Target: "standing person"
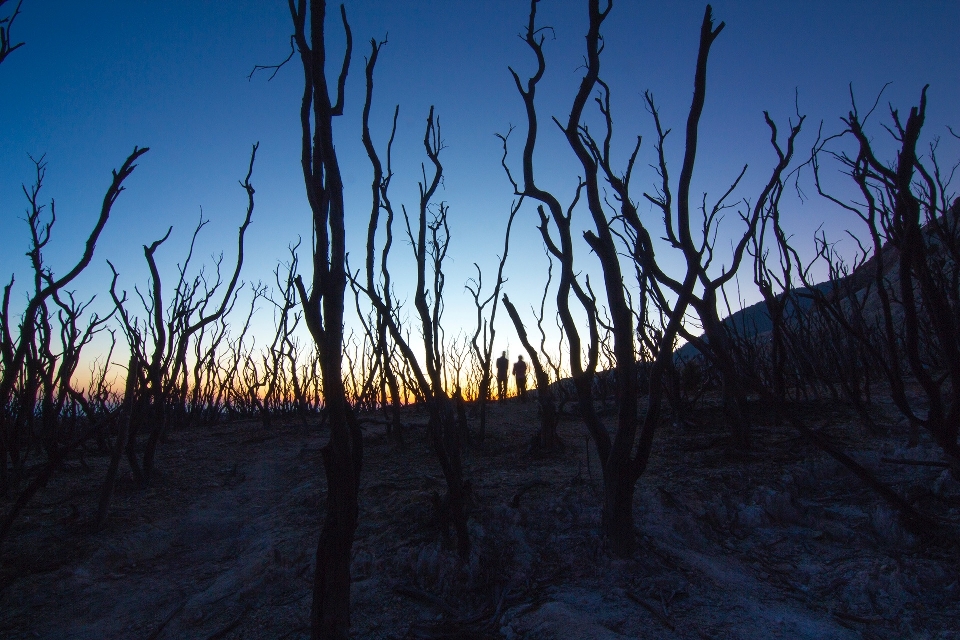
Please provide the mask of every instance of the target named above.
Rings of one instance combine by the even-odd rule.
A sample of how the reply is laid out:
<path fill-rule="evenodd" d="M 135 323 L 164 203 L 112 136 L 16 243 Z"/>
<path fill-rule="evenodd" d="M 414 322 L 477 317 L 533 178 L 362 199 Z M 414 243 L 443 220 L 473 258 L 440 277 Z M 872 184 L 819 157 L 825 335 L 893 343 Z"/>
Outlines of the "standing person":
<path fill-rule="evenodd" d="M 522 355 L 518 355 L 518 360 L 513 367 L 513 373 L 515 377 L 515 381 L 518 392 L 518 394 L 523 402 L 527 402 L 526 387 L 526 378 L 527 366 L 523 359 Z"/>
<path fill-rule="evenodd" d="M 496 360 L 498 391 L 498 400 L 502 402 L 506 399 L 508 375 L 509 361 L 507 357 L 507 352 L 503 351 L 501 356 Z"/>

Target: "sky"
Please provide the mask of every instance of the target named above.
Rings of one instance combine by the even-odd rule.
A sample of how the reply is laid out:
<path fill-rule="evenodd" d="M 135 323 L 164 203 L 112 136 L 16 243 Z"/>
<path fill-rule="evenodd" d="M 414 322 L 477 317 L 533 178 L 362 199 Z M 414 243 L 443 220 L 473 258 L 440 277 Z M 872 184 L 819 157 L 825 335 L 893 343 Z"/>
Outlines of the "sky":
<path fill-rule="evenodd" d="M 22 306 L 29 278 L 23 185 L 34 181 L 33 157 L 47 163 L 42 200 L 56 200 L 57 221 L 46 259 L 61 274 L 75 262 L 98 213 L 111 173 L 137 145 L 149 147 L 115 206 L 90 268 L 74 283 L 78 296 L 98 296 L 93 308 L 108 311 L 109 259 L 120 271 L 120 287 L 128 290 L 149 280 L 142 248 L 173 228 L 171 238 L 157 253 L 161 270 L 171 282 L 201 212 L 210 222 L 198 241 L 197 259 L 224 253 L 224 265 L 234 259 L 236 230 L 245 212 L 246 196 L 240 186 L 254 142 L 261 143 L 252 177 L 257 197 L 242 279 L 266 282 L 300 236 L 309 247 L 310 219 L 299 163 L 299 107 L 303 77 L 296 57 L 271 80 L 263 72 L 247 79 L 255 64 L 275 64 L 289 55 L 291 24 L 286 2 L 193 0 L 164 2 L 24 0 L 11 39 L 25 43 L 0 66 L 0 278 L 18 277 L 14 307 Z M 370 166 L 360 141 L 364 57 L 369 54 L 369 39 L 388 40 L 378 62 L 371 127 L 378 149 L 385 149 L 393 107 L 400 104 L 392 199 L 415 211 L 426 112 L 434 104 L 441 123 L 445 180 L 436 200 L 449 204 L 451 239 L 447 269 L 447 333 L 472 332 L 476 314 L 463 286 L 479 264 L 488 287 L 494 276 L 513 193 L 500 165 L 501 145 L 495 135 L 517 124 L 508 161 L 517 171 L 525 116 L 507 67 L 525 77 L 533 70 L 534 57 L 519 38 L 530 6 L 525 0 L 350 0 L 345 5 L 355 40 L 344 115 L 335 122 L 335 138 L 346 187 L 348 250 L 360 266 L 369 207 Z M 715 199 L 747 164 L 749 172 L 735 196 L 752 202 L 775 162 L 762 112 L 768 110 L 783 132 L 798 110 L 807 117 L 797 156 L 807 155 L 820 127 L 827 134 L 840 130 L 853 93 L 859 105 L 871 105 L 886 84 L 872 130 L 885 157 L 894 158 L 882 123 L 889 103 L 905 114 L 930 83 L 925 144 L 941 137 L 940 155 L 949 160 L 960 155 L 946 127 L 960 128 L 960 1 L 721 1 L 713 4 L 715 20 L 727 24 L 712 48 L 693 195 Z M 644 138 L 634 184 L 653 189 L 653 124 L 642 104 L 643 91 L 653 91 L 665 126 L 674 129 L 667 151 L 677 178 L 704 3 L 684 1 L 660 3 L 618 0 L 605 24 L 601 74 L 612 88 L 616 151 L 623 163 L 637 134 Z M 586 22 L 585 0 L 542 0 L 537 23 L 553 27 L 544 45 L 548 71 L 540 89 L 541 140 L 536 163 L 544 184 L 567 201 L 579 175 L 574 159 L 548 118 L 566 118 L 580 78 Z M 531 204 L 516 218 L 504 290 L 522 310 L 538 303 L 548 269 Z M 800 247 L 810 248 L 816 228 L 839 240 L 858 222 L 816 197 L 808 175 L 800 174 L 800 185 L 809 198 L 784 202 L 785 223 Z M 401 297 L 412 301 L 410 247 L 398 242 L 390 259 Z M 344 40 L 334 4 L 328 12 L 328 59 L 337 70 Z M 520 347 L 501 309 L 496 350 Z M 596 262 L 581 242 L 576 256 L 578 269 L 597 274 Z M 721 244 L 738 231 L 733 213 L 721 228 Z M 586 212 L 578 211 L 573 227 L 580 231 L 591 227 Z M 273 321 L 265 308 L 256 326 L 268 333 Z M 640 210 L 656 229 L 657 217 L 645 204 Z M 755 302 L 746 277 L 741 296 Z"/>

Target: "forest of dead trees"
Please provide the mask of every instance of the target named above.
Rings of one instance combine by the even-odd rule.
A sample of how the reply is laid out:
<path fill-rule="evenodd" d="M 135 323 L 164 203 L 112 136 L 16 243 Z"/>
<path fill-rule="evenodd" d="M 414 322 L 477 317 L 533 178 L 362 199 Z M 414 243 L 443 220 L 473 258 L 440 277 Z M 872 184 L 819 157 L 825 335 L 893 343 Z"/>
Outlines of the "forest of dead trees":
<path fill-rule="evenodd" d="M 226 259 L 198 266 L 192 249 L 208 221 L 198 221 L 189 250 L 171 271 L 160 272 L 155 257 L 172 233 L 143 242 L 150 279 L 132 291 L 117 290 L 118 271 L 103 288 L 114 308 L 106 317 L 89 311 L 90 292 L 75 291 L 71 283 L 95 259 L 98 240 L 127 181 L 150 179 L 135 164 L 148 149 L 136 147 L 106 181 L 101 211 L 69 272 L 53 273 L 44 250 L 57 229 L 54 206 L 43 190 L 46 166 L 41 158 L 24 190 L 27 211 L 22 243 L 33 271 L 5 284 L 0 312 L 0 495 L 0 544 L 17 533 L 17 517 L 69 460 L 108 459 L 106 475 L 88 478 L 99 486 L 99 502 L 85 506 L 90 532 L 102 528 L 111 516 L 111 494 L 123 469 L 145 488 L 163 463 L 164 438 L 243 420 L 260 420 L 265 428 L 284 420 L 330 434 L 323 452 L 327 491 L 316 561 L 311 624 L 315 638 L 347 637 L 349 626 L 350 549 L 357 524 L 364 423 L 377 425 L 401 448 L 410 430 L 401 408 L 423 407 L 431 446 L 447 487 L 435 507 L 453 526 L 458 554 L 471 554 L 467 504 L 471 484 L 463 450 L 483 446 L 492 394 L 495 336 L 517 336 L 527 357 L 540 424 L 531 428 L 529 456 L 557 455 L 565 447 L 556 429 L 562 415 L 581 421 L 600 463 L 602 516 L 598 532 L 614 556 L 638 554 L 633 512 L 635 490 L 650 462 L 659 425 L 684 420 L 706 403 L 719 403 L 729 435 L 730 466 L 753 445 L 751 422 L 759 407 L 770 407 L 783 432 L 802 432 L 866 481 L 918 532 L 936 531 L 937 514 L 921 512 L 802 422 L 803 403 L 825 398 L 852 407 L 867 432 L 880 436 L 874 403 L 891 400 L 909 427 L 897 436 L 914 443 L 923 435 L 935 441 L 952 472 L 960 478 L 960 204 L 951 185 L 956 160 L 937 158 L 937 133 L 925 130 L 927 88 L 906 111 L 852 103 L 839 128 L 824 125 L 806 150 L 799 146 L 806 123 L 802 113 L 783 124 L 764 114 L 771 145 L 760 192 L 747 194 L 738 186 L 746 167 L 722 194 L 690 193 L 698 155 L 711 49 L 722 44 L 722 30 L 707 6 L 702 23 L 689 112 L 662 114 L 652 94 L 645 95 L 649 129 L 642 144 L 635 131 L 614 131 L 615 88 L 603 81 L 603 23 L 616 19 L 611 2 L 588 0 L 583 75 L 565 121 L 551 121 L 538 108 L 536 88 L 550 67 L 546 29 L 532 0 L 522 37 L 535 64 L 530 77 L 510 68 L 526 120 L 502 136 L 502 167 L 514 192 L 498 268 L 460 284 L 445 281 L 447 251 L 459 215 L 436 197 L 443 174 L 443 138 L 437 113 L 425 113 L 419 202 L 395 204 L 391 197 L 397 116 L 388 140 L 373 140 L 369 120 L 375 97 L 376 60 L 389 52 L 386 41 L 370 40 L 361 79 L 366 86 L 361 135 L 370 163 L 370 202 L 345 202 L 331 123 L 344 112 L 344 89 L 354 52 L 347 11 L 329 20 L 323 0 L 290 0 L 294 39 L 305 80 L 301 107 L 303 176 L 312 215 L 311 242 L 295 244 L 268 277 L 243 269 L 248 226 L 255 223 L 256 144 L 240 184 L 249 202 Z M 841 255 L 832 237 L 817 235 L 815 256 L 804 255 L 782 226 L 781 198 L 791 182 L 806 180 L 824 202 L 856 214 L 858 251 Z M 510 232 L 534 210 L 551 268 L 531 309 L 510 302 Z M 536 150 L 542 138 L 560 133 L 580 173 L 561 194 L 542 188 Z M 366 253 L 356 264 L 346 258 L 344 211 L 368 211 Z M 448 326 L 444 314 L 448 291 L 465 285 L 476 308 L 475 327 Z M 347 35 L 342 64 L 328 81 L 323 26 L 338 23 Z M 0 23 L 0 63 L 16 64 L 14 24 L 20 5 Z M 762 302 L 744 310 L 731 301 L 734 281 L 753 283 Z M 267 340 L 253 338 L 251 318 L 257 311 L 273 315 L 275 331 Z M 407 259 L 417 269 L 415 283 L 393 281 L 388 265 Z M 632 182 L 636 162 L 652 162 L 660 177 L 655 185 Z M 841 194 L 829 191 L 821 177 L 840 172 L 848 183 Z M 592 281 L 573 265 L 595 260 L 603 281 Z M 110 336 L 108 353 L 87 353 L 96 334 Z M 631 154 L 617 158 L 612 139 L 635 139 Z M 721 218 L 732 240 L 729 251 L 716 241 Z M 878 153 L 876 139 L 885 136 L 897 147 L 894 154 Z M 666 162 L 670 146 L 684 151 L 679 168 Z M 681 270 L 664 270 L 668 254 L 680 256 Z M 25 303 L 12 293 L 21 281 L 30 283 Z M 81 362 L 94 362 L 87 375 L 77 371 Z"/>

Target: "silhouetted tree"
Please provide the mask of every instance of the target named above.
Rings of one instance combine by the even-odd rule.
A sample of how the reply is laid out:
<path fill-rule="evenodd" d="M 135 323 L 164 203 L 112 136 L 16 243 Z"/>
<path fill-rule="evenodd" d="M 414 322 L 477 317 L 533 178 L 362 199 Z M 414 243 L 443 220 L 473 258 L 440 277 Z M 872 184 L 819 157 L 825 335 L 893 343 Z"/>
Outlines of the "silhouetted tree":
<path fill-rule="evenodd" d="M 133 452 L 136 445 L 139 420 L 131 421 L 131 431 L 127 440 L 128 454 L 133 472 L 143 482 L 149 482 L 153 470 L 157 447 L 168 426 L 171 410 L 177 409 L 180 418 L 185 417 L 188 368 L 187 359 L 191 343 L 204 328 L 219 321 L 233 304 L 244 259 L 245 234 L 251 222 L 254 209 L 254 189 L 250 181 L 258 145 L 254 144 L 246 176 L 240 183 L 247 195 L 247 209 L 245 219 L 239 228 L 237 256 L 232 275 L 221 295 L 219 302 L 215 300 L 223 281 L 220 269 L 222 257 L 215 263 L 215 278 L 210 282 L 203 270 L 191 280 L 187 276 L 198 234 L 207 223 L 202 217 L 194 231 L 185 261 L 178 268 L 179 276 L 169 303 L 165 307 L 161 275 L 156 263 L 155 253 L 171 234 L 172 226 L 161 239 L 143 247 L 150 272 L 150 287 L 146 295 L 141 297 L 148 317 L 140 324 L 125 310 L 126 292 L 118 295 L 116 291 L 116 270 L 111 287 L 111 295 L 120 314 L 132 353 L 139 353 L 146 386 L 142 391 L 143 422 L 150 428 L 143 450 L 142 466 L 138 465 Z"/>
<path fill-rule="evenodd" d="M 40 388 L 37 369 L 38 346 L 49 343 L 48 300 L 53 299 L 62 305 L 61 293 L 90 264 L 99 238 L 109 218 L 113 205 L 124 188 L 123 183 L 136 167 L 135 161 L 149 149 L 135 148 L 118 171 L 113 171 L 113 179 L 106 192 L 97 222 L 87 238 L 83 254 L 65 275 L 57 278 L 43 262 L 42 251 L 49 240 L 56 217 L 55 209 L 51 203 L 49 221 L 41 219 L 43 209 L 38 200 L 45 172 L 42 161 L 36 163 L 37 181 L 32 189 L 24 188 L 30 204 L 27 220 L 31 230 L 31 246 L 28 254 L 34 267 L 35 289 L 29 298 L 16 335 L 10 327 L 9 300 L 13 280 L 5 287 L 0 322 L 2 326 L 2 373 L 0 379 L 0 488 L 5 493 L 9 487 L 9 470 L 21 469 L 25 453 L 24 446 L 32 444 L 23 432 L 25 412 L 33 413 Z M 62 442 L 51 439 L 47 443 L 48 462 L 34 477 L 0 523 L 0 545 L 6 536 L 16 517 L 37 491 L 47 483 L 66 455 L 91 436 L 93 428 Z M 67 321 L 67 368 L 60 377 L 61 393 L 68 393 L 71 387 L 69 379 L 85 338 L 68 328 L 79 313 L 76 306 L 64 305 L 73 319 Z M 16 411 L 12 411 L 17 385 L 21 385 Z M 52 354 L 44 353 L 44 357 L 51 364 Z M 98 325 L 98 318 L 94 318 L 90 331 Z M 40 332 L 46 333 L 47 337 L 41 339 Z"/>
<path fill-rule="evenodd" d="M 19 15 L 22 4 L 22 0 L 18 0 L 13 12 L 9 15 L 0 18 L 0 64 L 4 61 L 10 53 L 24 45 L 23 41 L 13 45 L 10 36 L 10 31 L 17 16 Z M 10 0 L 0 0 L 0 8 L 9 1 Z"/>
<path fill-rule="evenodd" d="M 414 298 L 423 344 L 423 365 L 411 346 L 409 335 L 404 335 L 391 289 L 387 259 L 392 240 L 393 207 L 389 197 L 389 185 L 392 177 L 390 152 L 396 128 L 397 110 L 394 114 L 393 127 L 387 149 L 386 173 L 369 135 L 369 109 L 372 98 L 373 68 L 382 43 L 372 40 L 367 69 L 367 90 L 363 121 L 365 147 L 373 168 L 371 217 L 368 229 L 365 285 L 352 276 L 353 285 L 366 294 L 401 355 L 407 372 L 404 376 L 417 401 L 424 401 L 429 411 L 431 442 L 447 483 L 447 496 L 435 500 L 442 520 L 452 522 L 456 534 L 458 552 L 463 558 L 469 554 L 470 546 L 466 509 L 468 485 L 464 482 L 461 455 L 461 431 L 457 425 L 454 406 L 444 384 L 444 354 L 441 323 L 444 282 L 443 264 L 449 243 L 448 208 L 442 201 L 435 208 L 430 204 L 441 182 L 443 170 L 439 155 L 443 147 L 433 107 L 429 111 L 423 141 L 424 149 L 432 168 L 431 175 L 423 167 L 423 181 L 418 183 L 420 196 L 415 231 L 404 207 L 407 234 L 417 267 L 417 277 Z M 381 251 L 379 284 L 375 267 L 376 237 L 381 209 L 386 213 L 386 241 Z"/>
<path fill-rule="evenodd" d="M 549 377 L 539 358 L 539 354 L 530 341 L 518 312 L 505 294 L 502 301 L 513 323 L 522 344 L 527 353 L 534 372 L 540 410 L 541 427 L 531 440 L 531 451 L 541 451 L 551 453 L 563 450 L 563 444 L 557 432 L 557 427 L 559 419 L 553 395 Z"/>
<path fill-rule="evenodd" d="M 874 289 L 879 301 L 879 329 L 883 337 L 882 346 L 871 347 L 870 335 L 833 314 L 865 346 L 874 350 L 891 387 L 893 401 L 912 426 L 926 428 L 946 454 L 960 461 L 960 314 L 960 203 L 949 190 L 949 179 L 941 172 L 934 143 L 926 163 L 916 150 L 926 115 L 927 94 L 924 86 L 918 106 L 912 107 L 904 123 L 897 110 L 891 109 L 892 127 L 886 127 L 898 146 L 896 162 L 889 166 L 876 157 L 873 141 L 863 128 L 872 110 L 862 117 L 855 104 L 843 120 L 846 129 L 815 144 L 813 159 L 814 173 L 819 193 L 860 218 L 866 225 L 872 242 Z M 833 156 L 858 188 L 861 202 L 848 201 L 825 192 L 820 181 L 820 156 Z M 926 416 L 905 389 L 909 375 L 920 385 Z M 831 151 L 829 144 L 848 136 L 855 142 L 853 152 Z M 888 282 L 885 268 L 889 260 L 896 263 L 898 280 L 895 287 Z"/>
<path fill-rule="evenodd" d="M 492 377 L 491 366 L 495 334 L 495 322 L 499 295 L 505 280 L 503 273 L 508 255 L 510 232 L 514 219 L 522 204 L 522 197 L 512 203 L 505 233 L 503 254 L 501 255 L 496 278 L 492 293 L 482 300 L 482 272 L 478 264 L 474 263 L 478 277 L 469 279 L 465 286 L 470 293 L 477 311 L 477 325 L 471 341 L 480 371 L 477 400 L 479 411 L 479 426 L 477 434 L 479 441 L 483 441 L 486 431 L 487 405 L 489 401 Z M 489 318 L 484 318 L 484 310 L 489 303 L 491 307 Z M 482 341 L 478 341 L 482 334 Z"/>
<path fill-rule="evenodd" d="M 312 281 L 309 290 L 299 275 L 296 281 L 306 324 L 317 347 L 325 412 L 330 429 L 330 438 L 322 451 L 327 487 L 325 517 L 317 548 L 311 614 L 311 636 L 316 639 L 348 638 L 350 625 L 350 573 L 351 551 L 358 519 L 358 495 L 362 458 L 362 434 L 346 398 L 342 377 L 344 298 L 347 280 L 346 270 L 343 183 L 333 137 L 333 119 L 343 114 L 345 86 L 352 50 L 352 35 L 343 5 L 340 14 L 346 37 L 346 48 L 336 86 L 336 101 L 332 102 L 326 75 L 325 0 L 289 0 L 289 7 L 294 27 L 294 39 L 304 73 L 304 91 L 300 107 L 302 172 L 313 221 Z"/>
<path fill-rule="evenodd" d="M 786 234 L 781 224 L 780 202 L 783 191 L 783 182 L 774 185 L 762 210 L 759 226 L 748 248 L 754 260 L 754 282 L 762 296 L 771 325 L 770 349 L 768 354 L 771 388 L 775 417 L 778 425 L 782 417 L 782 409 L 787 397 L 787 325 L 789 318 L 799 312 L 794 286 L 794 268 L 800 259 L 790 245 Z M 777 268 L 770 265 L 773 260 Z"/>
<path fill-rule="evenodd" d="M 689 197 L 696 156 L 700 119 L 705 101 L 707 61 L 712 44 L 725 25 L 714 27 L 711 8 L 707 6 L 701 28 L 692 103 L 687 120 L 684 157 L 677 189 L 676 209 L 665 158 L 663 130 L 651 95 L 645 96 L 658 131 L 657 149 L 661 181 L 654 196 L 643 195 L 661 210 L 668 243 L 683 252 L 687 273 L 677 279 L 659 268 L 650 231 L 641 220 L 629 185 L 641 143 L 638 137 L 623 173 L 614 168 L 611 153 L 613 126 L 609 88 L 600 76 L 601 26 L 612 8 L 612 2 L 589 1 L 584 74 L 566 122 L 557 123 L 583 171 L 574 201 L 565 214 L 557 199 L 535 185 L 532 156 L 537 138 L 537 117 L 534 102 L 536 88 L 544 73 L 543 34 L 535 22 L 537 0 L 531 0 L 530 20 L 524 38 L 537 58 L 537 71 L 525 82 L 512 73 L 527 111 L 527 138 L 523 153 L 523 187 L 514 184 L 515 192 L 540 201 L 550 212 L 549 218 L 540 206 L 541 232 L 550 251 L 562 265 L 557 300 L 565 335 L 570 340 L 571 368 L 578 395 L 581 414 L 597 448 L 604 476 L 603 530 L 614 554 L 630 555 L 635 547 L 632 508 L 635 485 L 648 463 L 654 433 L 660 418 L 665 377 L 673 367 L 673 351 L 688 306 L 693 305 L 709 319 L 716 315 L 716 292 L 731 278 L 757 225 L 758 210 L 742 215 L 748 227 L 734 251 L 733 267 L 714 279 L 707 275 L 713 256 L 713 227 L 739 177 L 713 208 L 702 207 L 702 242 L 694 241 L 695 214 Z M 572 244 L 570 238 L 571 213 L 582 193 L 595 228 L 583 237 L 600 261 L 604 280 L 617 394 L 617 428 L 612 435 L 597 417 L 592 398 L 592 385 L 599 349 L 597 305 L 588 282 L 582 288 L 574 277 Z M 641 304 L 652 303 L 661 313 L 662 327 L 648 327 L 645 311 L 635 312 L 625 286 L 618 237 L 625 243 L 638 278 Z M 586 368 L 580 363 L 581 342 L 566 300 L 572 290 L 587 313 L 591 337 Z M 638 415 L 639 375 L 636 340 L 639 333 L 642 350 L 653 355 L 654 360 L 643 372 L 648 387 L 646 411 L 642 419 Z M 584 109 L 594 92 L 603 123 L 598 136 L 585 125 Z M 601 183 L 611 190 L 610 208 L 616 208 L 616 216 L 608 217 Z M 550 238 L 549 221 L 557 225 L 559 247 Z M 782 156 L 771 182 L 777 181 L 784 165 Z M 622 225 L 623 233 L 615 231 L 613 224 Z M 704 293 L 696 296 L 698 284 Z"/>

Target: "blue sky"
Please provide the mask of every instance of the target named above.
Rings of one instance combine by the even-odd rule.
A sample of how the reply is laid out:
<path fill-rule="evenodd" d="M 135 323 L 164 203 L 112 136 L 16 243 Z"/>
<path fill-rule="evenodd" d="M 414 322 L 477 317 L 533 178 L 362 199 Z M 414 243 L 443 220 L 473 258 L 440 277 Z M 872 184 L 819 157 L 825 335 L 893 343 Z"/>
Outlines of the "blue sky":
<path fill-rule="evenodd" d="M 19 185 L 32 181 L 31 155 L 47 161 L 46 199 L 56 198 L 58 219 L 47 260 L 62 273 L 74 261 L 97 214 L 111 172 L 136 145 L 150 147 L 120 198 L 89 270 L 76 284 L 77 291 L 106 303 L 108 257 L 121 271 L 121 286 L 129 289 L 148 278 L 142 248 L 174 225 L 174 235 L 157 256 L 168 274 L 181 258 L 201 209 L 212 222 L 201 238 L 200 257 L 223 251 L 232 260 L 235 229 L 244 216 L 245 194 L 236 182 L 244 176 L 251 144 L 261 142 L 253 179 L 257 200 L 243 279 L 269 281 L 288 244 L 309 233 L 309 218 L 298 161 L 298 114 L 301 74 L 295 60 L 269 83 L 265 74 L 246 79 L 254 65 L 281 61 L 289 51 L 290 18 L 284 1 L 73 2 L 25 0 L 12 37 L 25 43 L 0 68 L 0 238 L 0 276 L 27 283 L 25 201 Z M 359 263 L 368 212 L 369 166 L 359 140 L 364 61 L 370 38 L 390 37 L 378 65 L 373 126 L 375 141 L 383 149 L 394 104 L 401 105 L 393 199 L 415 208 L 424 121 L 430 105 L 435 105 L 442 125 L 446 179 L 437 199 L 449 202 L 452 236 L 447 284 L 449 332 L 473 329 L 469 298 L 461 291 L 476 262 L 492 277 L 512 194 L 499 166 L 500 146 L 494 134 L 523 123 L 522 104 L 507 73 L 508 64 L 524 75 L 532 68 L 533 58 L 519 38 L 530 5 L 524 1 L 363 0 L 346 2 L 355 42 L 344 117 L 337 120 L 337 146 L 346 181 L 350 249 Z M 773 162 L 762 112 L 768 110 L 784 131 L 796 101 L 808 120 L 797 153 L 807 152 L 822 121 L 825 132 L 835 132 L 849 107 L 849 84 L 862 104 L 871 103 L 886 82 L 883 100 L 906 112 L 930 83 L 926 139 L 941 135 L 944 158 L 959 156 L 945 126 L 960 127 L 960 3 L 837 1 L 716 2 L 713 15 L 728 25 L 713 47 L 694 193 L 719 193 L 746 163 L 750 167 L 739 197 L 753 199 Z M 613 89 L 613 106 L 621 154 L 638 134 L 645 138 L 636 185 L 652 185 L 652 123 L 640 103 L 644 89 L 655 93 L 665 125 L 673 128 L 674 177 L 679 173 L 680 137 L 689 104 L 702 2 L 655 3 L 619 0 L 606 24 L 602 74 Z M 584 1 L 542 0 L 539 22 L 555 27 L 545 46 L 548 67 L 542 90 L 540 175 L 564 199 L 572 192 L 577 170 L 548 117 L 566 117 L 578 81 L 586 14 Z M 522 306 L 538 301 L 546 269 L 532 206 L 518 217 L 507 274 L 510 299 Z M 786 222 L 803 246 L 820 224 L 837 238 L 857 223 L 814 197 L 806 202 L 787 202 Z M 334 7 L 327 27 L 331 65 L 338 66 L 343 37 Z M 411 259 L 407 246 L 396 245 L 392 263 L 401 278 Z M 583 245 L 576 259 L 588 271 L 596 267 Z M 499 323 L 504 348 L 513 331 Z M 876 118 L 873 131 L 879 141 L 885 135 Z M 516 160 L 524 130 L 515 134 Z M 732 216 L 724 228 L 737 229 Z M 581 214 L 579 228 L 590 226 Z"/>

